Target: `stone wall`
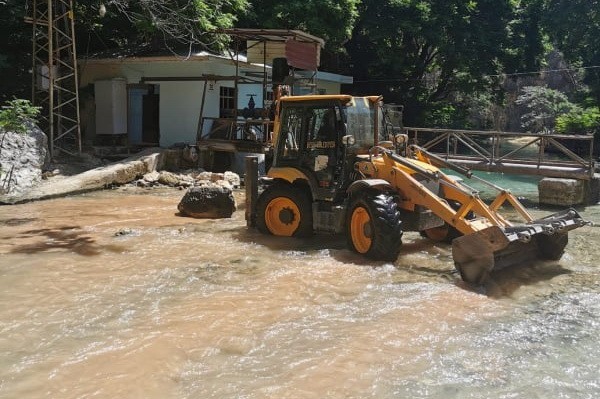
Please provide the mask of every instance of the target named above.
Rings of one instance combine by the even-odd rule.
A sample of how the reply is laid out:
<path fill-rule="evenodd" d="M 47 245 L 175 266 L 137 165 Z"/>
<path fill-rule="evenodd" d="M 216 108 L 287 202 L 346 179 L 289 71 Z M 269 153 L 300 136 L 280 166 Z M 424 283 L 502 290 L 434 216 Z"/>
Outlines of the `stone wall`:
<path fill-rule="evenodd" d="M 538 191 L 540 204 L 559 206 L 569 206 L 581 204 L 585 203 L 585 196 L 584 183 L 582 180 L 559 178 L 543 178 L 538 184 Z"/>

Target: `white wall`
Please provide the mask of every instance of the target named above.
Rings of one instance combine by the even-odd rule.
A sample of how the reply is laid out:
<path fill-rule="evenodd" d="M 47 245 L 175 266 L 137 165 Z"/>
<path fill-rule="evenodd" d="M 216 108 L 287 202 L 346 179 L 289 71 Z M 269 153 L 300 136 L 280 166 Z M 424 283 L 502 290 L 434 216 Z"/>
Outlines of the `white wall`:
<path fill-rule="evenodd" d="M 200 112 L 204 82 L 198 81 L 191 81 L 187 82 L 160 82 L 160 147 L 167 147 L 177 143 L 183 142 L 193 144 L 196 142 L 196 137 Z M 206 91 L 206 100 L 204 112 L 204 116 L 218 116 L 218 104 L 219 94 L 218 90 Z"/>

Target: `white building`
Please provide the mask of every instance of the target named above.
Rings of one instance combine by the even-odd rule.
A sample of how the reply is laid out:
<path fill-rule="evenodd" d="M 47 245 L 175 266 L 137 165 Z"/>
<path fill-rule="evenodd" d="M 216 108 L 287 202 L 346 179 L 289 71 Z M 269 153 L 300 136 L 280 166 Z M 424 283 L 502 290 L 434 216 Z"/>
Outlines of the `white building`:
<path fill-rule="evenodd" d="M 196 144 L 202 119 L 207 118 L 202 125 L 202 135 L 210 131 L 213 118 L 232 117 L 234 108 L 240 110 L 248 107 L 251 98 L 258 110 L 268 107 L 272 95 L 270 85 L 271 73 L 271 67 L 248 62 L 244 57 L 231 57 L 199 52 L 186 58 L 173 55 L 145 57 L 123 57 L 79 60 L 83 137 L 86 142 L 97 142 L 99 138 L 118 139 L 132 145 L 158 145 L 166 148 L 177 143 Z M 322 72 L 297 71 L 297 76 L 314 77 L 311 92 L 333 94 L 340 93 L 341 84 L 353 83 L 351 77 Z M 295 94 L 303 94 L 303 87 L 295 87 Z"/>

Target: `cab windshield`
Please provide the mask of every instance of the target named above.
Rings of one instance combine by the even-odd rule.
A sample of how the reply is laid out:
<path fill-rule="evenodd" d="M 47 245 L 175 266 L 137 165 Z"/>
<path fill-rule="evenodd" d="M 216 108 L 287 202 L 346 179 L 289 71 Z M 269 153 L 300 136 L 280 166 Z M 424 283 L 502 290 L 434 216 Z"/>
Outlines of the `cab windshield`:
<path fill-rule="evenodd" d="M 383 114 L 380 107 L 376 107 L 374 103 L 367 98 L 361 97 L 355 97 L 345 108 L 346 134 L 354 136 L 356 147 L 361 152 L 366 151 L 375 145 L 375 110 L 378 109 L 377 121 L 379 133 L 378 141 L 385 141 L 385 136 L 383 118 Z"/>

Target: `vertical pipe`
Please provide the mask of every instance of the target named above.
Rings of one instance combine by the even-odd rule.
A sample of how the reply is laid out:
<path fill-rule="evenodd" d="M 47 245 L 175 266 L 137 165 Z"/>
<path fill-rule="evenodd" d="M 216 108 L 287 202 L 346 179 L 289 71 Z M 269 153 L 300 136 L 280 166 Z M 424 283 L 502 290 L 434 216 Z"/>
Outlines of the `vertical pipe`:
<path fill-rule="evenodd" d="M 235 123 L 237 123 L 238 111 L 238 98 L 239 94 L 238 92 L 239 86 L 238 88 L 239 70 L 239 38 L 235 38 L 236 54 L 235 68 L 234 91 L 234 115 Z"/>
<path fill-rule="evenodd" d="M 590 142 L 589 149 L 589 161 L 588 166 L 589 170 L 589 174 L 593 179 L 595 171 L 593 158 L 594 146 L 594 135 L 592 135 L 592 137 L 589 142 Z"/>
<path fill-rule="evenodd" d="M 38 75 L 37 68 L 36 55 L 38 50 L 37 45 L 36 35 L 38 27 L 37 10 L 37 0 L 33 0 L 32 17 L 32 69 L 33 67 L 32 76 L 31 99 L 32 105 L 39 105 L 35 102 L 37 101 L 36 94 L 36 80 Z"/>
<path fill-rule="evenodd" d="M 254 156 L 247 156 L 245 159 L 245 174 L 244 179 L 246 199 L 245 200 L 245 216 L 247 227 L 255 227 L 255 218 L 256 216 L 254 207 L 258 196 L 258 157 Z"/>
<path fill-rule="evenodd" d="M 544 157 L 544 149 L 546 145 L 547 142 L 545 138 L 541 137 L 540 139 L 540 143 L 538 151 L 538 164 L 537 162 L 538 169 L 541 165 L 542 161 Z"/>
<path fill-rule="evenodd" d="M 76 130 L 78 147 L 78 151 L 81 155 L 82 149 L 81 127 L 80 120 L 79 95 L 78 85 L 79 87 L 78 70 L 77 61 L 75 28 L 74 17 L 73 4 L 73 0 L 69 0 L 69 9 L 68 16 L 70 20 L 71 38 L 72 38 L 71 42 L 72 46 L 71 47 L 73 64 L 74 82 L 75 103 L 76 119 Z"/>
<path fill-rule="evenodd" d="M 206 98 L 206 96 L 207 86 L 209 82 L 208 79 L 211 77 L 207 77 L 207 78 L 204 82 L 202 97 L 201 102 L 200 113 L 198 122 L 197 135 L 196 139 L 197 143 L 202 137 L 203 131 L 203 126 L 204 120 L 203 116 Z"/>
<path fill-rule="evenodd" d="M 267 44 L 266 40 L 264 41 L 263 42 L 263 98 L 262 105 L 263 113 L 264 113 L 266 97 L 267 97 L 267 71 L 266 67 L 267 57 Z M 266 137 L 266 129 L 263 136 Z"/>
<path fill-rule="evenodd" d="M 53 73 L 54 59 L 54 29 L 53 2 L 52 0 L 48 0 L 48 52 L 48 68 L 49 112 L 48 118 L 49 130 L 50 153 L 51 157 L 55 157 L 54 148 L 54 71 Z"/>
<path fill-rule="evenodd" d="M 375 101 L 374 112 L 374 140 L 374 144 L 376 147 L 379 143 L 379 121 L 380 99 L 379 100 Z"/>

